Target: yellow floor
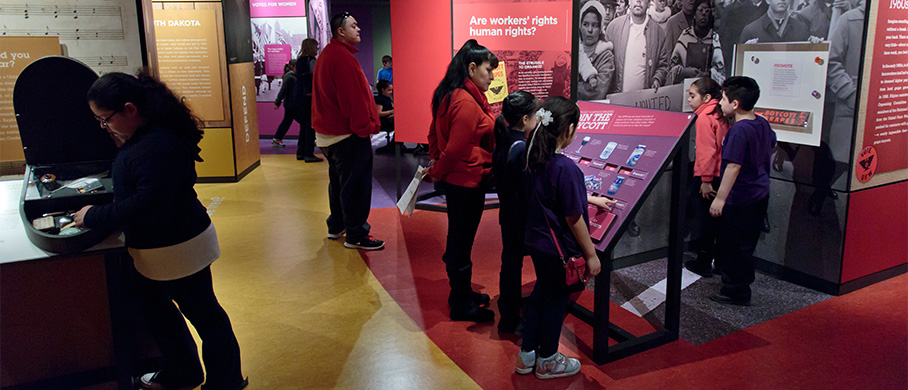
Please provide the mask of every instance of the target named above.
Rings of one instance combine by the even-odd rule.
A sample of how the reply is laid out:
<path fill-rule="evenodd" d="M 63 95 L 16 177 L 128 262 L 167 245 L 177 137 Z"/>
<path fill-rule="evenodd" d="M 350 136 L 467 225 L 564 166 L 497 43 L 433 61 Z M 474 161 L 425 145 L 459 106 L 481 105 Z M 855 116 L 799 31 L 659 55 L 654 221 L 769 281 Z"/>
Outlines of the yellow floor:
<path fill-rule="evenodd" d="M 242 350 L 243 371 L 250 379 L 249 389 L 469 389 L 479 386 L 461 370 L 418 328 L 374 278 L 356 251 L 344 248 L 341 242 L 326 239 L 327 197 L 327 164 L 306 164 L 296 161 L 294 155 L 262 155 L 261 165 L 238 183 L 195 185 L 199 197 L 209 209 L 218 232 L 222 254 L 212 267 L 215 290 L 221 303 L 230 316 Z"/>

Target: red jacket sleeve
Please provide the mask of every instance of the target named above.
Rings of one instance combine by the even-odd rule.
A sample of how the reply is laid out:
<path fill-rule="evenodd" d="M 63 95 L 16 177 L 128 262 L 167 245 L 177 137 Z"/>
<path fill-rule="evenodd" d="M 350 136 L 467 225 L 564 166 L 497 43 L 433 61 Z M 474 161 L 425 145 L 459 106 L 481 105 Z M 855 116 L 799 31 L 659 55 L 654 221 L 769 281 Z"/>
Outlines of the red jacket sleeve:
<path fill-rule="evenodd" d="M 449 116 L 451 120 L 450 128 L 446 145 L 443 151 L 441 150 L 437 161 L 429 170 L 429 175 L 435 178 L 442 179 L 455 168 L 456 164 L 463 159 L 471 152 L 472 146 L 471 140 L 473 139 L 477 130 L 477 119 L 481 113 L 476 112 L 470 104 L 466 104 L 462 101 L 451 102 L 451 104 Z"/>
<path fill-rule="evenodd" d="M 696 133 L 695 146 L 696 144 L 696 150 L 694 170 L 694 176 L 699 176 L 703 182 L 711 182 L 715 174 L 715 170 L 721 159 L 719 152 L 719 140 L 717 140 L 717 128 L 719 124 L 715 119 L 706 114 L 697 118 L 695 123 Z"/>
<path fill-rule="evenodd" d="M 342 115 L 349 119 L 350 130 L 355 134 L 364 138 L 368 138 L 379 131 L 380 125 L 377 108 L 363 72 L 358 63 L 343 61 L 335 71 L 339 74 L 349 74 L 351 77 L 336 77 L 339 105 Z"/>

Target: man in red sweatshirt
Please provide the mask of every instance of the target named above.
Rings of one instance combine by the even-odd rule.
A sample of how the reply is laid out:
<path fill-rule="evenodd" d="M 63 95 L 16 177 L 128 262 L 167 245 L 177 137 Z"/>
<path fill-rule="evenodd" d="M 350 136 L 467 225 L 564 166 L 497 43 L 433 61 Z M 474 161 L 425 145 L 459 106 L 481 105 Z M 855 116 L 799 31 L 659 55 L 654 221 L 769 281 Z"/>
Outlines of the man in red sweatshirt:
<path fill-rule="evenodd" d="M 338 239 L 346 232 L 345 248 L 372 250 L 382 249 L 385 243 L 370 236 L 370 226 L 367 222 L 371 206 L 373 156 L 371 146 L 371 135 L 380 131 L 380 121 L 372 93 L 362 69 L 353 54 L 358 51 L 354 46 L 361 42 L 360 30 L 355 19 L 348 12 L 333 16 L 330 22 L 333 37 L 316 61 L 313 77 L 312 110 L 312 125 L 316 133 L 316 145 L 321 149 L 329 163 L 329 193 L 330 215 L 327 220 L 329 239 Z"/>

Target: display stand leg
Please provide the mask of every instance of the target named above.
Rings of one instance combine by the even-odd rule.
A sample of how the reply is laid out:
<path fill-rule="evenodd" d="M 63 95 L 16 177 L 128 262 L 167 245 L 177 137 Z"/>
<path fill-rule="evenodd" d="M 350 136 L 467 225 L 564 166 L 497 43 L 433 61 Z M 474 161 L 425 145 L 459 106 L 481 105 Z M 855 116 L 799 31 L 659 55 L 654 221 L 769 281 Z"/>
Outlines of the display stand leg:
<path fill-rule="evenodd" d="M 114 358 L 114 374 L 118 389 L 125 390 L 130 390 L 134 388 L 132 375 L 133 369 L 133 351 L 131 339 L 132 330 L 129 316 L 128 287 L 126 282 L 129 274 L 128 259 L 123 249 L 105 254 L 106 273 L 107 283 Z"/>
<path fill-rule="evenodd" d="M 609 321 L 611 272 L 612 270 L 612 253 L 607 254 L 601 253 L 601 255 L 605 255 L 601 259 L 602 269 L 599 275 L 595 276 L 595 284 L 593 326 L 594 330 L 593 339 L 593 360 L 599 364 L 604 364 L 607 360 L 609 341 L 612 326 Z M 617 341 L 623 341 L 616 338 Z"/>
<path fill-rule="evenodd" d="M 401 155 L 400 144 L 395 142 L 395 170 L 396 188 L 397 190 L 395 199 L 399 201 L 402 195 L 401 186 L 401 168 L 400 163 Z"/>
<path fill-rule="evenodd" d="M 669 248 L 666 269 L 666 282 L 665 321 L 662 329 L 642 336 L 636 336 L 609 322 L 611 273 L 613 269 L 613 253 L 598 252 L 602 264 L 602 272 L 595 277 L 594 310 L 590 311 L 576 303 L 569 304 L 568 312 L 583 321 L 593 326 L 593 361 L 600 365 L 629 356 L 678 340 L 680 327 L 680 302 L 682 271 L 684 218 L 686 210 L 687 169 L 690 126 L 687 132 L 681 137 L 672 157 L 672 182 L 669 239 Z M 616 340 L 616 344 L 609 346 L 609 340 Z"/>
<path fill-rule="evenodd" d="M 683 251 L 684 216 L 686 215 L 687 173 L 690 130 L 680 140 L 681 145 L 674 159 L 674 168 L 672 172 L 672 185 L 670 215 L 669 244 L 669 251 L 667 261 L 667 276 L 664 329 L 674 335 L 674 340 L 677 340 L 680 329 L 680 315 Z"/>

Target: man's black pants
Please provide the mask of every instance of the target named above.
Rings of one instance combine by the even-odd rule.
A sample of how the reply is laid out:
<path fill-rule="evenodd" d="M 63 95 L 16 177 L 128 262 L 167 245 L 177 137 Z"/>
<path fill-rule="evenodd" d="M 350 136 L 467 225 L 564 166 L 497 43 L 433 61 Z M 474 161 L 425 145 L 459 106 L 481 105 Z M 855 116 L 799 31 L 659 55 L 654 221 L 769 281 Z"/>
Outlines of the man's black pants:
<path fill-rule="evenodd" d="M 370 231 L 370 226 L 367 222 L 371 206 L 373 157 L 370 138 L 363 138 L 356 135 L 351 136 L 335 144 L 321 148 L 329 164 L 329 195 L 330 215 L 327 220 L 327 224 L 329 233 L 338 233 L 346 229 L 347 241 L 357 243 L 368 235 Z"/>

